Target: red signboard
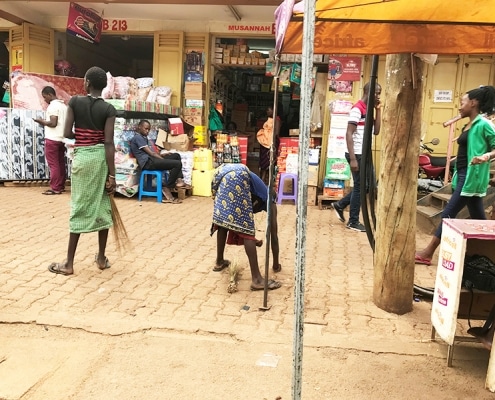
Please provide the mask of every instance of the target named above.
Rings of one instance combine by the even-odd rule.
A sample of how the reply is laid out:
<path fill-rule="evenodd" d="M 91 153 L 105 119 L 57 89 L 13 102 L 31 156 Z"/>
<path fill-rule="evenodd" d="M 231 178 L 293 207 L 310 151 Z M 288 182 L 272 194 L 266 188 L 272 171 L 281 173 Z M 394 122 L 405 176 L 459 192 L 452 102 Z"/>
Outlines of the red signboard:
<path fill-rule="evenodd" d="M 329 61 L 328 79 L 332 81 L 359 81 L 361 77 L 361 72 L 362 56 L 332 56 L 331 54 Z"/>
<path fill-rule="evenodd" d="M 76 3 L 70 3 L 67 27 L 67 33 L 71 34 L 77 37 L 92 43 L 99 43 L 102 29 L 102 19 L 95 11 L 83 7 Z"/>

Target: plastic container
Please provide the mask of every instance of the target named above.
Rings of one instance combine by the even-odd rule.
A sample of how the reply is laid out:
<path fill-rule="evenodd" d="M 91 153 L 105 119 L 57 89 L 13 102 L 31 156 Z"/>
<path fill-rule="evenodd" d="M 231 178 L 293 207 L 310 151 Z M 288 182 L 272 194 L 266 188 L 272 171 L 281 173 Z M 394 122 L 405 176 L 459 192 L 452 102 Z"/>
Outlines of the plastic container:
<path fill-rule="evenodd" d="M 193 169 L 198 170 L 205 171 L 213 169 L 213 154 L 211 149 L 198 149 L 193 152 Z"/>
<path fill-rule="evenodd" d="M 192 170 L 192 196 L 200 196 L 209 197 L 212 195 L 211 186 L 214 170 L 213 169 L 204 171 L 198 170 Z"/>

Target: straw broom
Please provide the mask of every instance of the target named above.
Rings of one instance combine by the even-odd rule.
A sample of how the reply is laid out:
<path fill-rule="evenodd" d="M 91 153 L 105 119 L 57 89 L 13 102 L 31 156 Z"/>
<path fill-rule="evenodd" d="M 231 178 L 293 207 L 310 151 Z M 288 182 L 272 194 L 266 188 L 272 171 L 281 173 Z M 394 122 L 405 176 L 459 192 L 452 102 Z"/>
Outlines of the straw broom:
<path fill-rule="evenodd" d="M 132 247 L 126 229 L 119 212 L 113 194 L 109 194 L 110 200 L 112 217 L 113 225 L 113 232 L 117 250 L 120 254 L 123 249 L 128 250 Z"/>

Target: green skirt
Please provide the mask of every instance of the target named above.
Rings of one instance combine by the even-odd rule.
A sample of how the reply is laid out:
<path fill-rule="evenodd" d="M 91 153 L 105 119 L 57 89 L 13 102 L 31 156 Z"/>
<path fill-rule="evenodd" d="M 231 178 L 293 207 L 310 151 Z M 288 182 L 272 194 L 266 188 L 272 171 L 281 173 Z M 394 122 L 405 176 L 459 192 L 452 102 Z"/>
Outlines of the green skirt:
<path fill-rule="evenodd" d="M 74 158 L 71 171 L 71 209 L 69 223 L 69 229 L 71 233 L 83 233 L 99 231 L 107 229 L 113 226 L 110 198 L 105 189 L 105 185 L 108 175 L 108 167 L 106 161 L 104 145 L 99 143 L 98 145 L 83 147 L 77 147 L 74 152 Z"/>

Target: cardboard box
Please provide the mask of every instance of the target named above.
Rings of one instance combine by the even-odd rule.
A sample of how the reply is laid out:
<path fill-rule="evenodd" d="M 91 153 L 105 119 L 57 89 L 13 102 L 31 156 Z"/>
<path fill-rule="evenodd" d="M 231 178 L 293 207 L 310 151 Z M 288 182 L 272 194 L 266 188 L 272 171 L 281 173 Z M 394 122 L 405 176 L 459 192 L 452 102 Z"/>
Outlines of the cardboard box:
<path fill-rule="evenodd" d="M 342 198 L 344 195 L 344 189 L 340 189 L 324 187 L 323 190 L 323 195 L 330 197 L 332 197 L 338 199 Z"/>
<path fill-rule="evenodd" d="M 300 133 L 299 129 L 289 129 L 289 136 L 299 136 L 299 131 Z"/>
<path fill-rule="evenodd" d="M 198 72 L 186 72 L 184 80 L 186 82 L 203 82 L 204 77 L 202 76 L 204 75 Z"/>
<path fill-rule="evenodd" d="M 319 166 L 317 165 L 309 165 L 308 168 L 308 185 L 313 186 L 318 186 L 318 180 Z"/>
<path fill-rule="evenodd" d="M 200 146 L 207 146 L 209 145 L 209 141 L 208 132 L 207 126 L 195 126 L 194 129 L 193 136 L 195 140 L 194 144 Z"/>
<path fill-rule="evenodd" d="M 178 151 L 190 151 L 193 149 L 194 139 L 193 135 L 194 127 L 178 118 L 169 118 L 169 124 L 172 119 L 181 121 L 182 128 L 180 129 L 177 127 L 177 123 L 175 123 L 175 129 L 181 130 L 183 133 L 176 135 L 172 135 L 161 129 L 159 129 L 156 141 L 156 145 L 167 150 L 174 149 Z"/>
<path fill-rule="evenodd" d="M 203 108 L 203 110 L 205 106 L 205 102 L 204 100 L 194 99 L 185 99 L 185 107 L 190 107 Z"/>
<path fill-rule="evenodd" d="M 309 149 L 309 165 L 319 165 L 319 159 L 320 149 Z"/>
<path fill-rule="evenodd" d="M 342 180 L 335 180 L 325 179 L 323 184 L 325 188 L 326 187 L 331 188 L 344 189 L 346 181 Z"/>
<path fill-rule="evenodd" d="M 202 107 L 185 107 L 182 109 L 184 117 L 185 116 L 203 116 L 204 114 L 204 108 Z"/>
<path fill-rule="evenodd" d="M 184 121 L 193 126 L 201 126 L 205 125 L 205 119 L 202 115 L 200 116 L 184 116 Z"/>
<path fill-rule="evenodd" d="M 192 187 L 193 185 L 192 194 L 194 196 L 198 196 L 211 197 L 212 194 L 211 189 L 211 184 L 213 176 L 215 170 L 210 170 L 203 171 L 199 170 L 192 170 Z"/>
<path fill-rule="evenodd" d="M 194 99 L 204 99 L 206 95 L 206 83 L 202 82 L 186 82 L 185 85 L 185 98 Z"/>
<path fill-rule="evenodd" d="M 307 201 L 307 205 L 312 206 L 318 205 L 317 204 L 317 199 L 318 187 L 316 186 L 308 186 L 308 192 Z"/>

